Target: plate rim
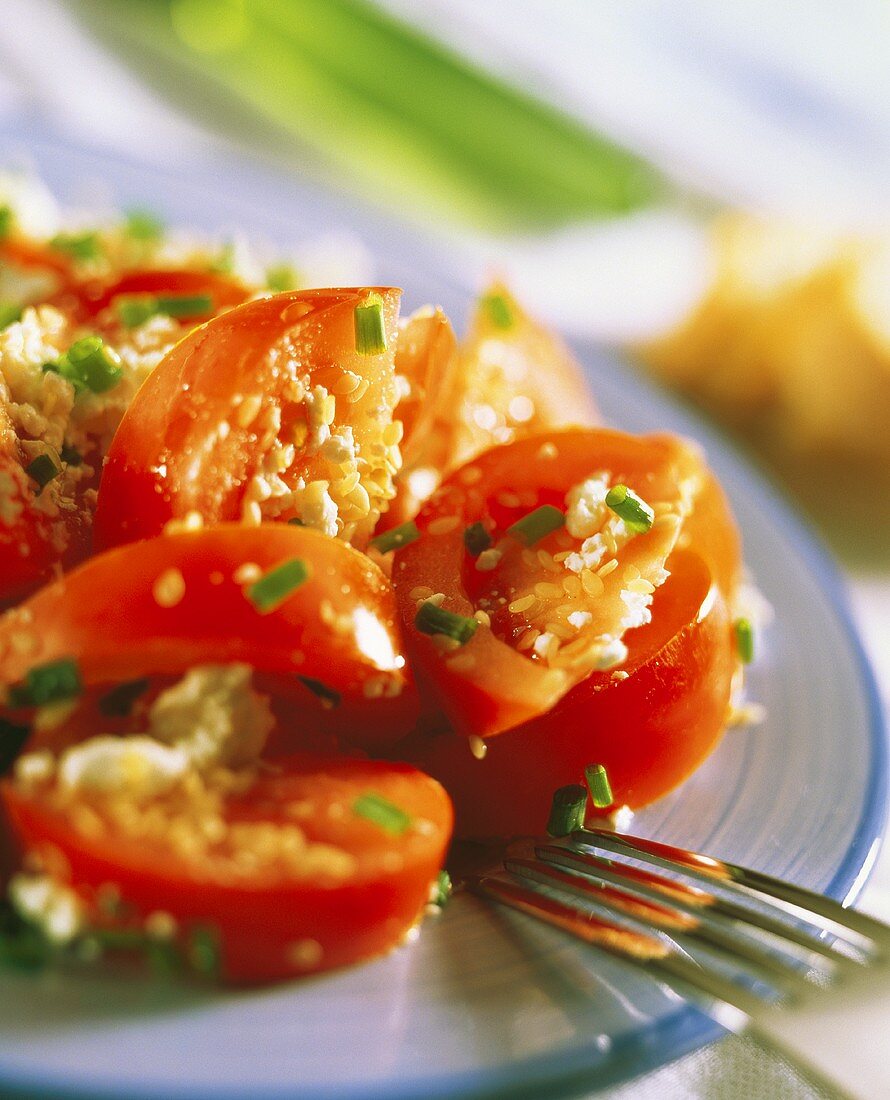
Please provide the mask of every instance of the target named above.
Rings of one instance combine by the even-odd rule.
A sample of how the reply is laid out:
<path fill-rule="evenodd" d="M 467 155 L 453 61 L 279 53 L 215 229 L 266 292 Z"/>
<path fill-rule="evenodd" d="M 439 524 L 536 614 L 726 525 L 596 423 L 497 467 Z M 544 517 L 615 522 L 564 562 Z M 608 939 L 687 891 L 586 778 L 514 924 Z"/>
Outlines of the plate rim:
<path fill-rule="evenodd" d="M 343 1085 L 302 1093 L 296 1086 L 265 1086 L 253 1093 L 255 1100 L 289 1100 L 308 1095 L 324 1100 L 408 1100 L 415 1098 L 459 1097 L 470 1100 L 508 1095 L 553 1100 L 579 1091 L 601 1090 L 658 1069 L 728 1033 L 695 1008 L 685 1005 L 669 1015 L 623 1036 L 606 1050 L 591 1044 L 511 1062 L 501 1067 L 441 1073 L 429 1078 L 416 1077 L 403 1083 L 388 1081 L 369 1086 Z M 853 902 L 867 882 L 882 845 L 888 810 L 888 758 L 884 706 L 872 666 L 854 621 L 846 584 L 829 550 L 803 517 L 799 507 L 760 464 L 689 405 L 641 376 L 622 359 L 620 366 L 634 385 L 657 396 L 658 401 L 695 420 L 696 436 L 731 462 L 740 492 L 782 517 L 783 533 L 816 582 L 839 628 L 854 665 L 857 683 L 866 707 L 870 756 L 868 779 L 858 823 L 843 858 L 825 893 L 848 905 Z M 58 147 L 73 155 L 187 183 L 193 189 L 180 164 L 161 166 L 68 139 L 51 132 L 22 132 L 5 121 L 0 126 L 0 149 L 10 141 L 22 146 Z M 66 1100 L 120 1096 L 121 1088 L 108 1081 L 67 1084 L 53 1075 L 11 1074 L 0 1064 L 0 1081 L 9 1096 L 29 1100 L 51 1096 Z M 157 1100 L 162 1095 L 180 1100 L 232 1100 L 243 1095 L 243 1089 L 177 1084 L 175 1092 L 126 1083 L 126 1094 L 133 1100 Z M 230 152 L 213 159 L 229 163 L 243 176 L 255 175 L 271 186 L 289 186 L 285 175 L 266 164 L 253 165 Z M 420 245 L 425 259 L 432 245 L 413 226 L 402 229 Z M 439 277 L 464 295 L 472 293 L 440 269 Z M 290 183 L 291 193 L 318 189 L 310 182 Z M 576 342 L 582 362 L 592 354 L 592 345 Z M 392 221 L 375 209 L 372 216 L 378 224 Z M 345 206 L 342 192 L 333 199 L 337 206 Z"/>

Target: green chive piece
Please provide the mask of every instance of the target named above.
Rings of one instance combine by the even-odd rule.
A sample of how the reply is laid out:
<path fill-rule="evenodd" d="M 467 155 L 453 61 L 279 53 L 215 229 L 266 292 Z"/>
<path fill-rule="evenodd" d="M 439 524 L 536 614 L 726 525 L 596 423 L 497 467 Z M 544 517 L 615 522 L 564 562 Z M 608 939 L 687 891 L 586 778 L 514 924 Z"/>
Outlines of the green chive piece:
<path fill-rule="evenodd" d="M 115 308 L 122 323 L 129 328 L 136 328 L 157 314 L 157 303 L 154 298 L 146 296 L 119 297 L 115 303 Z"/>
<path fill-rule="evenodd" d="M 741 661 L 745 664 L 749 664 L 753 661 L 755 651 L 753 626 L 749 618 L 740 618 L 735 621 L 734 628 L 737 652 Z"/>
<path fill-rule="evenodd" d="M 553 837 L 566 836 L 579 829 L 583 829 L 587 802 L 587 789 L 579 784 L 571 784 L 558 789 L 554 792 L 546 832 Z"/>
<path fill-rule="evenodd" d="M 146 677 L 119 684 L 100 697 L 98 701 L 98 709 L 103 716 L 110 717 L 126 717 L 130 715 L 137 700 L 148 689 L 150 681 Z"/>
<path fill-rule="evenodd" d="M 44 364 L 43 371 L 53 371 L 60 374 L 73 384 L 76 390 L 87 389 L 94 393 L 105 393 L 119 383 L 122 376 L 122 370 L 117 353 L 105 344 L 99 335 L 91 335 L 82 338 L 71 345 L 67 351 L 54 362 Z"/>
<path fill-rule="evenodd" d="M 507 530 L 507 534 L 528 547 L 532 546 L 549 534 L 563 527 L 565 520 L 565 514 L 553 505 L 542 505 L 513 524 Z"/>
<path fill-rule="evenodd" d="M 261 614 L 267 614 L 275 610 L 291 596 L 293 592 L 306 582 L 310 574 L 308 564 L 301 559 L 294 558 L 268 571 L 258 580 L 246 588 L 246 595 L 248 599 Z"/>
<path fill-rule="evenodd" d="M 446 869 L 442 869 L 438 874 L 431 893 L 431 901 L 430 903 L 440 908 L 444 908 L 450 899 L 453 892 L 453 885 L 451 877 Z"/>
<path fill-rule="evenodd" d="M 395 836 L 403 835 L 412 826 L 412 818 L 403 810 L 382 796 L 371 790 L 361 795 L 353 804 L 352 809 L 354 814 L 375 824 L 388 833 Z"/>
<path fill-rule="evenodd" d="M 83 457 L 77 449 L 67 444 L 63 444 L 60 453 L 60 459 L 67 465 L 77 467 L 83 464 Z"/>
<path fill-rule="evenodd" d="M 430 635 L 442 634 L 455 640 L 462 646 L 469 642 L 475 633 L 479 624 L 474 618 L 463 616 L 449 611 L 430 602 L 424 602 L 419 608 L 415 617 L 415 626 L 421 632 Z"/>
<path fill-rule="evenodd" d="M 9 700 L 11 705 L 17 707 L 37 707 L 69 700 L 77 697 L 84 691 L 77 661 L 71 658 L 62 658 L 30 669 L 23 682 L 9 687 Z"/>
<path fill-rule="evenodd" d="M 191 967 L 196 973 L 211 978 L 217 978 L 220 972 L 221 960 L 220 939 L 218 931 L 211 926 L 201 925 L 195 925 L 190 932 L 186 949 L 188 961 Z"/>
<path fill-rule="evenodd" d="M 84 232 L 80 233 L 59 233 L 48 242 L 51 248 L 66 253 L 74 259 L 80 261 L 91 261 L 99 258 L 101 254 L 101 246 L 97 232 Z"/>
<path fill-rule="evenodd" d="M 464 530 L 463 539 L 466 550 L 472 557 L 476 557 L 485 550 L 492 546 L 493 539 L 481 521 L 470 525 Z"/>
<path fill-rule="evenodd" d="M 0 331 L 6 328 L 13 323 L 21 319 L 23 311 L 23 307 L 19 304 L 8 302 L 0 302 Z M 2 239 L 2 234 L 0 234 L 0 239 Z"/>
<path fill-rule="evenodd" d="M 387 345 L 382 299 L 379 295 L 373 294 L 368 296 L 364 304 L 355 307 L 354 314 L 355 344 L 357 353 L 364 355 L 377 355 L 386 351 Z"/>
<path fill-rule="evenodd" d="M 165 226 L 159 217 L 149 210 L 143 209 L 133 209 L 126 212 L 124 225 L 128 235 L 136 240 L 147 242 L 157 242 L 163 237 Z"/>
<path fill-rule="evenodd" d="M 391 529 L 372 539 L 369 544 L 380 552 L 385 553 L 404 547 L 420 538 L 420 533 L 414 521 L 410 521 Z"/>
<path fill-rule="evenodd" d="M 480 299 L 480 307 L 493 327 L 500 330 L 508 330 L 513 327 L 515 320 L 513 309 L 508 301 L 502 294 L 487 294 Z"/>
<path fill-rule="evenodd" d="M 39 485 L 38 494 L 60 473 L 60 469 L 48 454 L 42 454 L 35 457 L 25 468 L 26 474 Z"/>
<path fill-rule="evenodd" d="M 654 520 L 654 510 L 630 488 L 622 483 L 611 488 L 607 494 L 605 500 L 606 505 L 622 519 L 628 529 L 633 532 L 639 534 L 647 532 L 651 527 Z"/>
<path fill-rule="evenodd" d="M 14 221 L 14 216 L 11 208 L 7 203 L 0 206 L 0 240 L 5 239 L 9 234 L 12 228 Z"/>
<path fill-rule="evenodd" d="M 6 775 L 20 754 L 31 732 L 30 727 L 14 723 L 0 717 L 0 775 Z"/>
<path fill-rule="evenodd" d="M 285 263 L 270 266 L 266 271 L 266 284 L 269 289 L 277 293 L 295 289 L 299 287 L 301 281 L 298 272 L 292 265 Z"/>
<path fill-rule="evenodd" d="M 601 764 L 590 764 L 585 769 L 585 777 L 588 789 L 594 806 L 598 809 L 603 809 L 612 805 L 614 798 L 605 766 Z"/>
<path fill-rule="evenodd" d="M 203 316 L 213 311 L 213 301 L 210 295 L 205 295 L 181 296 L 161 296 L 156 299 L 157 312 L 176 318 Z"/>
<path fill-rule="evenodd" d="M 298 676 L 297 679 L 310 691 L 321 700 L 323 706 L 327 709 L 332 709 L 340 705 L 341 701 L 341 695 L 335 690 L 329 687 L 319 680 L 310 677 Z"/>

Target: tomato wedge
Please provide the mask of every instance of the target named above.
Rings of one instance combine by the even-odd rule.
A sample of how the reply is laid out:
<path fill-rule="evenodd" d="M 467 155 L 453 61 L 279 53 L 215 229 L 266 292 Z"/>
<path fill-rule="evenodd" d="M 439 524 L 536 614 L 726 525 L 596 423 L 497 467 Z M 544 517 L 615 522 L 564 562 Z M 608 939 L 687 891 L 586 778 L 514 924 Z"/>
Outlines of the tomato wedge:
<path fill-rule="evenodd" d="M 684 528 L 700 502 L 709 512 L 698 517 L 700 529 L 719 524 L 722 532 L 709 536 L 702 553 L 725 556 L 705 563 L 726 584 L 725 597 L 731 597 L 738 560 L 737 535 L 698 453 L 675 437 L 635 437 L 604 429 L 570 430 L 527 439 L 489 451 L 448 478 L 417 518 L 421 538 L 398 552 L 392 575 L 411 650 L 457 732 L 487 737 L 527 721 L 552 708 L 573 686 L 594 671 L 623 665 L 624 632 L 649 620 L 652 595 L 666 578 L 665 563 L 681 539 L 694 551 L 696 527 Z M 420 632 L 415 621 L 420 605 L 431 599 L 451 614 L 481 620 L 463 646 Z M 624 484 L 658 510 L 649 530 L 635 534 L 602 502 L 608 485 Z M 543 507 L 558 518 L 570 502 L 564 521 L 531 545 L 509 533 L 511 525 Z M 465 529 L 477 523 L 492 547 L 472 557 L 465 545 Z"/>
<path fill-rule="evenodd" d="M 31 669 L 66 657 L 76 660 L 85 686 L 111 685 L 152 675 L 179 674 L 198 664 L 244 662 L 298 691 L 305 709 L 311 710 L 313 697 L 302 683 L 320 684 L 338 697 L 339 705 L 329 711 L 329 727 L 352 743 L 372 748 L 391 743 L 410 729 L 417 717 L 417 693 L 403 654 L 394 596 L 381 572 L 361 553 L 312 531 L 285 524 L 259 529 L 228 525 L 150 539 L 96 556 L 0 619 L 0 684 L 8 686 L 22 680 Z M 250 589 L 257 578 L 295 559 L 304 563 L 308 577 L 271 609 L 259 609 Z"/>
<path fill-rule="evenodd" d="M 455 803 L 457 835 L 475 837 L 541 834 L 546 825 L 552 792 L 561 786 L 582 782 L 586 765 L 598 762 L 606 767 L 616 804 L 638 808 L 659 798 L 687 778 L 713 749 L 725 726 L 735 665 L 729 612 L 724 598 L 701 556 L 681 549 L 669 558 L 670 577 L 654 594 L 651 622 L 627 633 L 628 656 L 619 679 L 609 671 L 595 672 L 572 689 L 552 710 L 487 742 L 485 756 L 479 760 L 470 753 L 466 739 L 448 731 L 416 736 L 399 749 L 410 759 L 443 783 Z"/>
<path fill-rule="evenodd" d="M 63 867 L 62 878 L 81 896 L 90 917 L 101 922 L 101 898 L 114 888 L 125 927 L 137 927 L 160 910 L 175 922 L 173 935 L 185 944 L 197 928 L 211 933 L 219 946 L 220 977 L 233 982 L 272 981 L 338 967 L 385 952 L 400 943 L 422 916 L 448 844 L 453 816 L 448 798 L 437 782 L 404 764 L 297 755 L 277 761 L 276 772 L 247 775 L 247 783 L 205 784 L 197 801 L 178 788 L 121 811 L 119 800 L 99 795 L 71 797 L 50 780 L 35 785 L 4 781 L 1 795 L 20 846 L 51 868 Z M 382 818 L 362 808 L 369 802 L 387 811 Z M 189 840 L 176 842 L 188 825 Z"/>
<path fill-rule="evenodd" d="M 302 291 L 277 295 L 240 305 L 196 329 L 171 350 L 136 395 L 113 440 L 102 477 L 95 528 L 96 545 L 105 547 L 161 533 L 166 523 L 196 513 L 207 523 L 300 518 L 305 524 L 361 544 L 367 540 L 393 491 L 392 477 L 400 461 L 397 426 L 390 422 L 396 398 L 393 364 L 399 291 L 383 288 Z M 379 354 L 361 354 L 356 350 L 355 311 L 375 292 L 383 302 L 387 349 Z"/>

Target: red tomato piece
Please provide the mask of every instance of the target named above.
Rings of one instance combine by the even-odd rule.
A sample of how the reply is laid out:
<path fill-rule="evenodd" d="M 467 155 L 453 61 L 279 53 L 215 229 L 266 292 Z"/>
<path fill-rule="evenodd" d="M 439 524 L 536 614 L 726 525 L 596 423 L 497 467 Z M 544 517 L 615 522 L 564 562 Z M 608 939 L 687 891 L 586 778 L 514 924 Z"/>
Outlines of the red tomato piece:
<path fill-rule="evenodd" d="M 178 790 L 132 806 L 124 817 L 112 815 L 108 796 L 55 797 L 52 781 L 24 788 L 6 780 L 1 794 L 20 848 L 38 855 L 48 868 L 64 867 L 64 878 L 85 900 L 91 916 L 101 921 L 97 896 L 115 886 L 122 904 L 132 909 L 125 926 L 132 927 L 160 909 L 174 918 L 183 943 L 195 928 L 211 929 L 219 941 L 221 978 L 234 982 L 274 981 L 343 966 L 387 951 L 399 944 L 422 916 L 448 844 L 453 819 L 449 799 L 438 783 L 407 765 L 336 757 L 295 756 L 278 761 L 274 774 L 261 773 L 217 797 L 210 782 L 200 805 L 191 805 Z M 193 836 L 198 838 L 209 800 L 218 820 L 214 840 L 177 846 L 169 823 L 194 820 Z M 396 820 L 386 827 L 358 812 L 369 794 L 396 810 Z M 83 807 L 89 805 L 92 829 L 83 830 Z"/>
<path fill-rule="evenodd" d="M 393 492 L 392 480 L 398 461 L 397 431 L 389 418 L 396 399 L 393 364 L 399 291 L 381 288 L 388 351 L 365 356 L 356 350 L 354 310 L 367 301 L 370 289 L 313 290 L 281 294 L 238 306 L 194 330 L 170 351 L 139 391 L 123 419 L 110 448 L 101 483 L 95 529 L 96 545 L 105 547 L 161 533 L 166 523 L 197 511 L 206 523 L 296 518 L 360 544 L 367 540 Z"/>
<path fill-rule="evenodd" d="M 208 316 L 240 304 L 248 298 L 250 293 L 240 282 L 229 276 L 213 272 L 173 268 L 169 269 L 147 269 L 128 272 L 110 284 L 91 282 L 81 289 L 81 321 L 97 317 L 121 298 L 146 296 L 151 297 L 209 297 L 212 303 L 207 312 L 180 315 L 178 319 L 185 323 L 206 320 Z"/>
<path fill-rule="evenodd" d="M 570 783 L 583 783 L 584 768 L 593 762 L 605 765 L 617 805 L 642 806 L 666 794 L 691 774 L 712 750 L 725 726 L 735 663 L 729 614 L 724 597 L 703 560 L 691 551 L 675 551 L 669 562 L 671 575 L 654 596 L 651 622 L 626 634 L 629 655 L 617 680 L 610 671 L 595 672 L 576 686 L 551 710 L 487 742 L 483 760 L 473 757 L 464 738 L 448 731 L 415 737 L 401 749 L 407 757 L 441 781 L 454 799 L 458 835 L 479 837 L 541 834 L 545 828 L 553 790 Z"/>
<path fill-rule="evenodd" d="M 308 704 L 311 697 L 298 677 L 320 682 L 340 697 L 340 705 L 330 712 L 329 728 L 356 744 L 371 748 L 392 743 L 414 725 L 418 706 L 416 690 L 404 656 L 394 596 L 382 573 L 363 555 L 344 544 L 302 528 L 279 524 L 261 529 L 228 525 L 144 541 L 96 556 L 0 619 L 0 684 L 10 685 L 24 678 L 30 669 L 63 658 L 75 658 L 86 687 L 113 684 L 151 675 L 181 674 L 197 664 L 246 662 L 259 672 L 274 674 Z M 272 610 L 262 613 L 249 597 L 251 583 L 258 577 L 295 558 L 305 563 L 309 577 Z"/>
<path fill-rule="evenodd" d="M 732 522 L 697 452 L 673 437 L 638 438 L 603 429 L 577 429 L 526 439 L 488 452 L 452 475 L 424 508 L 417 521 L 423 536 L 397 553 L 392 576 L 412 652 L 457 732 L 487 737 L 527 721 L 549 710 L 576 684 L 597 668 L 619 667 L 623 631 L 649 615 L 642 610 L 664 578 L 665 561 L 681 542 L 696 551 L 695 533 L 717 523 L 723 530 L 702 540 L 709 569 L 726 584 L 724 596 L 732 597 L 739 549 Z M 580 567 L 587 541 L 560 528 L 528 547 L 506 533 L 511 524 L 543 504 L 565 508 L 567 491 L 601 474 L 612 484 L 624 483 L 660 510 L 648 532 L 635 534 L 622 533 L 611 518 L 596 521 L 594 542 L 601 540 L 596 564 Z M 414 626 L 419 602 L 437 593 L 445 610 L 466 617 L 483 612 L 483 622 L 465 645 L 443 652 L 442 637 L 428 637 Z M 472 557 L 464 547 L 464 528 L 482 522 L 494 544 L 489 557 Z M 700 503 L 706 511 L 695 526 L 684 526 Z M 604 517 L 612 513 L 600 504 Z"/>

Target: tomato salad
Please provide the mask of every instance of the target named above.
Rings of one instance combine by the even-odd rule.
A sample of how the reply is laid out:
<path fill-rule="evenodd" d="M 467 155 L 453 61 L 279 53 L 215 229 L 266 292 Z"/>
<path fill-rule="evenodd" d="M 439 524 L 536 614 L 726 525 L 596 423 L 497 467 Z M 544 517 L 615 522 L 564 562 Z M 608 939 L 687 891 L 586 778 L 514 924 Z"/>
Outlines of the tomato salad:
<path fill-rule="evenodd" d="M 590 780 L 589 814 L 645 805 L 680 783 L 715 746 L 737 697 L 740 666 L 752 656 L 752 624 L 738 614 L 741 560 L 737 531 L 725 498 L 696 445 L 669 435 L 636 437 L 602 426 L 570 352 L 497 284 L 481 297 L 463 341 L 438 308 L 399 319 L 400 291 L 390 287 L 297 288 L 278 273 L 263 286 L 206 251 L 170 252 L 160 225 L 141 214 L 104 229 L 39 238 L 26 234 L 11 208 L 0 208 L 0 274 L 19 296 L 0 305 L 0 603 L 0 755 L 5 773 L 0 789 L 10 841 L 0 954 L 19 964 L 120 952 L 242 983 L 276 980 L 337 967 L 385 952 L 405 940 L 445 890 L 444 863 L 451 839 L 542 833 L 565 788 Z"/>

